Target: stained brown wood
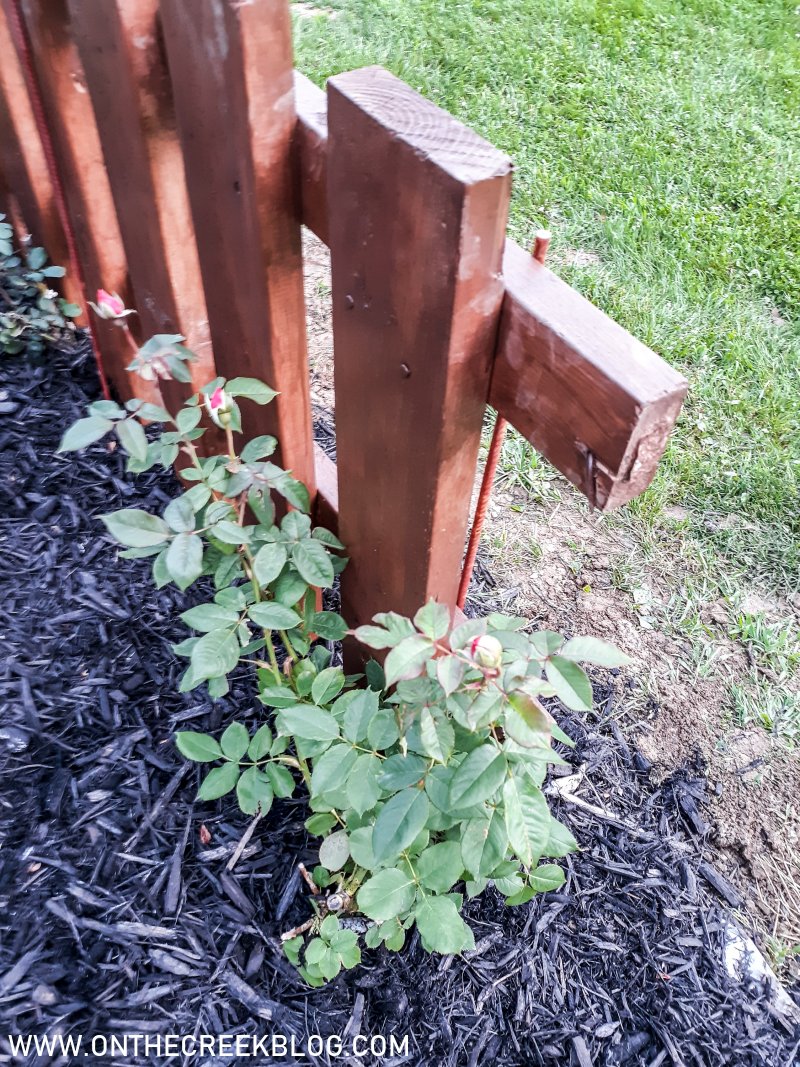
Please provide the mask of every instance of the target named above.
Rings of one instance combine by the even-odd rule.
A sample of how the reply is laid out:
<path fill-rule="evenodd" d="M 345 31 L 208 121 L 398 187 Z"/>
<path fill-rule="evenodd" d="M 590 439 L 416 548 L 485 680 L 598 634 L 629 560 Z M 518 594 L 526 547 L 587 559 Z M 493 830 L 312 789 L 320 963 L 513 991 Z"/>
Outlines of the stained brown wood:
<path fill-rule="evenodd" d="M 505 292 L 489 402 L 582 492 L 590 494 L 593 479 L 596 505 L 604 511 L 619 506 L 642 492 L 652 479 L 687 390 L 687 381 L 661 358 L 535 261 L 511 240 L 507 240 L 503 260 Z M 298 93 L 298 123 L 295 142 L 302 195 L 303 222 L 323 240 L 327 240 L 329 214 L 325 180 L 328 153 L 323 92 L 301 75 L 302 92 Z M 592 471 L 585 458 L 589 449 L 595 458 Z"/>
<path fill-rule="evenodd" d="M 324 92 L 299 71 L 294 71 L 294 82 L 298 119 L 295 130 L 294 148 L 299 201 L 303 223 L 324 242 L 328 244 L 327 169 L 327 100 Z"/>
<path fill-rule="evenodd" d="M 307 368 L 299 219 L 290 150 L 295 118 L 289 6 L 276 0 L 249 0 L 245 3 L 223 3 L 219 0 L 161 0 L 161 14 L 194 221 L 216 366 L 224 376 L 249 375 L 264 379 L 281 394 L 273 404 L 261 409 L 245 401 L 243 408 L 246 433 L 274 433 L 280 441 L 280 462 L 314 489 L 314 467 Z"/>
<path fill-rule="evenodd" d="M 73 29 L 93 106 L 114 202 L 138 316 L 132 320 L 132 329 L 140 343 L 157 333 L 182 334 L 200 361 L 191 366 L 194 387 L 200 388 L 215 376 L 204 296 L 167 67 L 160 34 L 157 0 L 68 0 Z M 161 382 L 161 390 L 168 407 L 175 409 L 192 390 L 179 382 Z"/>
<path fill-rule="evenodd" d="M 44 246 L 54 264 L 70 268 L 67 243 L 58 213 L 56 201 L 44 151 L 37 127 L 17 49 L 14 45 L 8 7 L 0 4 L 0 162 L 7 191 L 7 207 L 16 225 L 18 239 L 23 233 L 30 233 L 35 244 Z M 58 286 L 65 298 L 79 304 L 83 303 L 81 289 L 73 274 L 69 273 Z"/>
<path fill-rule="evenodd" d="M 603 511 L 621 505 L 644 491 L 651 481 L 686 392 L 687 382 L 661 358 L 511 241 L 507 243 L 503 262 L 506 290 L 489 400 L 524 436 Z"/>
<path fill-rule="evenodd" d="M 88 292 L 92 294 L 99 288 L 116 291 L 128 302 L 131 298 L 124 252 L 92 108 L 77 50 L 72 40 L 69 15 L 65 0 L 23 0 L 23 12 L 35 63 L 35 73 L 41 93 L 56 160 L 63 184 L 66 203 Z M 160 396 L 158 388 L 125 371 L 132 354 L 123 331 L 109 322 L 96 320 L 96 334 L 104 369 L 120 398 L 136 395 L 158 401 Z"/>
<path fill-rule="evenodd" d="M 313 510 L 315 522 L 338 535 L 338 513 L 339 509 L 338 496 L 338 473 L 336 463 L 321 450 L 320 446 L 314 445 L 317 492 Z"/>
<path fill-rule="evenodd" d="M 502 291 L 500 268 L 511 180 L 511 164 L 506 156 L 380 67 L 335 76 L 328 83 L 329 156 L 328 161 L 329 202 L 337 206 L 329 218 L 331 252 L 340 535 L 352 559 L 342 578 L 343 613 L 354 626 L 381 610 L 412 613 L 431 596 L 454 606 Z"/>

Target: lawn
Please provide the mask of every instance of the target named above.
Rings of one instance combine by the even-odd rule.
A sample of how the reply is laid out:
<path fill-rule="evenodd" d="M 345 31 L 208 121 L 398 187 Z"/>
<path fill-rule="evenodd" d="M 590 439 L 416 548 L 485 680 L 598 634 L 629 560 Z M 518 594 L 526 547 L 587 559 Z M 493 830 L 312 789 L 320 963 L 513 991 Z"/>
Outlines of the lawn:
<path fill-rule="evenodd" d="M 667 505 L 686 508 L 688 532 L 700 548 L 722 552 L 726 565 L 784 594 L 800 587 L 800 145 L 800 12 L 795 0 L 450 0 L 328 0 L 296 5 L 295 40 L 298 67 L 320 84 L 337 71 L 381 63 L 513 156 L 517 168 L 509 229 L 523 243 L 542 225 L 553 230 L 552 265 L 561 275 L 690 377 L 688 402 L 655 484 L 633 507 L 633 517 L 656 524 Z"/>

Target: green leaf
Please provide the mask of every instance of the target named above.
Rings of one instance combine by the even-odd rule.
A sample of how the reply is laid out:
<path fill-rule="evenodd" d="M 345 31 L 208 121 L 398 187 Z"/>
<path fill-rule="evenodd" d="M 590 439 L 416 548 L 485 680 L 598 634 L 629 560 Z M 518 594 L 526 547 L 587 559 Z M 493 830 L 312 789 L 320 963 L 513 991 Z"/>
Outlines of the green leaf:
<path fill-rule="evenodd" d="M 376 712 L 368 725 L 367 738 L 369 746 L 376 750 L 386 750 L 399 739 L 399 731 L 395 715 L 389 709 L 383 708 Z"/>
<path fill-rule="evenodd" d="M 195 516 L 191 501 L 184 495 L 171 501 L 165 510 L 163 515 L 164 519 L 172 530 L 179 533 L 189 533 L 195 529 Z M 197 486 L 195 488 L 203 489 L 205 487 Z"/>
<path fill-rule="evenodd" d="M 371 648 L 378 649 L 390 648 L 397 644 L 398 640 L 384 628 L 371 625 L 364 625 L 357 628 L 354 633 L 357 640 Z"/>
<path fill-rule="evenodd" d="M 350 853 L 347 832 L 343 829 L 334 832 L 323 840 L 320 846 L 319 853 L 320 863 L 330 871 L 340 870 L 348 860 Z"/>
<path fill-rule="evenodd" d="M 320 705 L 330 703 L 341 691 L 345 683 L 344 673 L 340 667 L 329 667 L 319 672 L 314 679 L 311 689 L 311 695 L 315 704 Z"/>
<path fill-rule="evenodd" d="M 541 854 L 548 857 L 562 857 L 577 850 L 579 846 L 575 838 L 568 828 L 551 816 L 548 841 Z"/>
<path fill-rule="evenodd" d="M 47 254 L 44 248 L 40 247 L 32 247 L 27 253 L 26 259 L 28 267 L 32 270 L 37 271 L 47 263 Z"/>
<path fill-rule="evenodd" d="M 226 544 L 231 544 L 237 546 L 248 543 L 250 539 L 250 533 L 242 526 L 236 522 L 228 520 L 223 520 L 216 523 L 209 532 L 212 535 L 219 541 Z"/>
<path fill-rule="evenodd" d="M 287 708 L 278 712 L 277 719 L 283 733 L 292 734 L 304 740 L 336 740 L 339 736 L 339 727 L 332 715 L 328 711 L 309 705 L 299 705 L 293 708 Z"/>
<path fill-rule="evenodd" d="M 592 690 L 591 685 L 584 671 L 574 662 L 561 656 L 554 656 L 548 659 L 545 665 L 545 672 L 547 679 L 555 690 L 558 697 L 569 709 L 577 711 L 590 711 L 592 707 Z"/>
<path fill-rule="evenodd" d="M 100 416 L 106 419 L 112 419 L 123 418 L 126 412 L 115 401 L 103 399 L 93 402 L 88 409 L 90 415 Z"/>
<path fill-rule="evenodd" d="M 378 711 L 378 694 L 371 690 L 360 690 L 347 706 L 344 717 L 343 726 L 345 736 L 350 742 L 357 743 L 363 741 L 367 736 L 370 723 Z"/>
<path fill-rule="evenodd" d="M 362 884 L 357 896 L 358 909 L 369 918 L 381 922 L 391 919 L 408 911 L 414 901 L 416 888 L 409 874 L 398 868 L 389 868 L 379 872 Z"/>
<path fill-rule="evenodd" d="M 325 547 L 318 541 L 311 539 L 306 539 L 300 541 L 292 547 L 291 556 L 293 564 L 303 579 L 310 585 L 322 588 L 328 588 L 333 585 L 334 573 L 331 559 Z"/>
<path fill-rule="evenodd" d="M 610 668 L 622 666 L 632 662 L 631 658 L 611 644 L 595 637 L 574 637 L 567 641 L 561 649 L 559 654 L 566 659 L 576 661 L 584 661 L 598 666 Z"/>
<path fill-rule="evenodd" d="M 257 624 L 266 629 L 287 629 L 296 626 L 301 622 L 301 618 L 294 610 L 276 602 L 267 602 L 252 605 L 248 610 L 249 617 Z"/>
<path fill-rule="evenodd" d="M 204 603 L 191 608 L 182 613 L 180 617 L 188 626 L 200 632 L 206 632 L 231 626 L 237 623 L 239 619 L 239 613 L 231 608 L 227 608 L 215 603 Z"/>
<path fill-rule="evenodd" d="M 227 674 L 237 665 L 241 648 L 232 631 L 217 629 L 209 632 L 198 640 L 191 653 L 191 665 L 195 679 L 199 681 Z"/>
<path fill-rule="evenodd" d="M 189 760 L 202 763 L 209 762 L 222 758 L 222 750 L 216 739 L 207 734 L 193 731 L 180 731 L 175 734 L 176 746 L 181 754 Z"/>
<path fill-rule="evenodd" d="M 227 758 L 234 761 L 239 761 L 246 753 L 250 740 L 248 731 L 244 725 L 234 721 L 224 731 L 220 739 L 220 744 L 222 751 Z"/>
<path fill-rule="evenodd" d="M 412 843 L 424 826 L 428 816 L 429 804 L 425 792 L 415 787 L 402 790 L 389 799 L 379 812 L 373 828 L 372 845 L 375 858 L 378 862 L 395 857 Z"/>
<path fill-rule="evenodd" d="M 536 699 L 521 691 L 516 691 L 508 694 L 510 707 L 506 712 L 504 723 L 505 732 L 520 745 L 532 748 L 549 746 L 550 742 L 552 719 Z"/>
<path fill-rule="evenodd" d="M 415 864 L 417 876 L 425 887 L 437 893 L 446 893 L 462 876 L 464 868 L 459 841 L 452 840 L 439 843 L 424 850 L 418 858 Z"/>
<path fill-rule="evenodd" d="M 242 774 L 237 783 L 237 797 L 240 808 L 245 814 L 253 815 L 260 810 L 262 815 L 269 811 L 273 800 L 273 789 L 270 781 L 261 771 L 254 767 L 249 767 Z"/>
<path fill-rule="evenodd" d="M 464 808 L 488 799 L 501 787 L 507 771 L 507 762 L 505 756 L 492 745 L 484 744 L 470 752 L 454 773 L 450 786 L 449 798 L 451 807 L 455 809 Z"/>
<path fill-rule="evenodd" d="M 432 599 L 416 612 L 413 621 L 415 626 L 424 634 L 432 640 L 438 640 L 446 635 L 450 627 L 450 612 L 446 605 L 438 603 Z"/>
<path fill-rule="evenodd" d="M 561 867 L 553 864 L 544 864 L 536 867 L 529 875 L 529 885 L 537 892 L 545 892 L 557 889 L 565 883 L 565 876 Z"/>
<path fill-rule="evenodd" d="M 420 674 L 432 652 L 432 643 L 428 638 L 417 635 L 413 635 L 404 639 L 392 649 L 387 656 L 384 667 L 387 688 L 398 681 L 413 678 Z"/>
<path fill-rule="evenodd" d="M 343 639 L 347 633 L 348 629 L 347 623 L 338 613 L 329 611 L 319 611 L 312 614 L 310 629 L 324 640 L 339 641 Z"/>
<path fill-rule="evenodd" d="M 382 770 L 379 779 L 380 786 L 388 792 L 395 792 L 420 781 L 424 776 L 426 769 L 426 762 L 417 755 L 396 753 L 383 762 Z"/>
<path fill-rule="evenodd" d="M 476 878 L 489 876 L 505 857 L 508 844 L 508 838 L 503 813 L 499 810 L 495 810 L 488 820 L 471 820 L 462 828 L 461 853 L 464 865 Z"/>
<path fill-rule="evenodd" d="M 541 790 L 526 781 L 512 776 L 506 780 L 503 790 L 503 797 L 507 832 L 510 845 L 516 854 L 526 866 L 530 866 L 546 847 L 550 832 L 551 818 L 545 797 Z"/>
<path fill-rule="evenodd" d="M 260 405 L 266 405 L 279 394 L 264 383 L 256 379 L 247 377 L 235 377 L 227 382 L 225 389 L 231 396 L 247 398 Z"/>
<path fill-rule="evenodd" d="M 322 836 L 328 832 L 336 823 L 336 819 L 333 815 L 326 813 L 318 813 L 308 818 L 304 824 L 309 833 L 315 836 Z"/>
<path fill-rule="evenodd" d="M 466 663 L 460 658 L 454 655 L 447 655 L 436 660 L 437 678 L 447 697 L 457 690 L 463 680 L 466 669 Z"/>
<path fill-rule="evenodd" d="M 378 778 L 381 768 L 381 762 L 378 757 L 370 753 L 359 754 L 347 779 L 346 792 L 349 805 L 360 815 L 374 807 L 381 794 Z"/>
<path fill-rule="evenodd" d="M 232 791 L 236 785 L 239 778 L 240 772 L 238 764 L 229 762 L 211 770 L 202 782 L 197 794 L 197 799 L 207 801 L 218 799 Z"/>
<path fill-rule="evenodd" d="M 119 511 L 99 516 L 110 534 L 118 541 L 128 547 L 151 547 L 163 544 L 169 536 L 170 532 L 166 523 L 159 517 L 137 509 L 123 509 Z"/>
<path fill-rule="evenodd" d="M 312 533 L 313 537 L 329 547 L 339 550 L 344 550 L 345 546 L 335 535 L 328 530 L 322 527 L 315 527 Z"/>
<path fill-rule="evenodd" d="M 165 566 L 173 580 L 183 591 L 199 577 L 202 572 L 203 560 L 203 542 L 199 535 L 192 533 L 179 533 L 172 541 L 167 550 L 165 558 Z"/>
<path fill-rule="evenodd" d="M 437 762 L 442 764 L 447 763 L 454 749 L 455 738 L 453 726 L 446 718 L 436 718 L 428 706 L 422 708 L 420 715 L 420 735 L 422 746 L 426 754 Z"/>
<path fill-rule="evenodd" d="M 243 447 L 240 454 L 244 463 L 252 463 L 266 458 L 273 454 L 277 446 L 277 440 L 274 436 L 268 435 L 259 435 L 246 443 Z"/>
<path fill-rule="evenodd" d="M 358 757 L 358 752 L 348 744 L 334 744 L 314 761 L 312 776 L 312 795 L 320 795 L 345 786 L 348 777 L 352 771 Z"/>
<path fill-rule="evenodd" d="M 449 895 L 436 897 L 425 897 L 417 903 L 414 913 L 423 946 L 427 951 L 448 954 L 460 953 L 475 946 L 473 934 L 459 914 L 455 901 Z"/>
<path fill-rule="evenodd" d="M 295 781 L 291 773 L 288 768 L 276 763 L 270 762 L 263 767 L 263 771 L 271 783 L 275 796 L 284 799 L 290 797 L 293 793 L 295 789 Z"/>
<path fill-rule="evenodd" d="M 270 585 L 280 574 L 287 560 L 287 553 L 285 545 L 277 542 L 264 544 L 254 556 L 253 567 L 254 575 L 260 586 L 265 587 Z"/>
<path fill-rule="evenodd" d="M 530 644 L 537 655 L 541 658 L 547 657 L 557 653 L 564 643 L 564 637 L 561 635 L 552 631 L 543 630 L 545 631 L 538 631 L 530 635 Z"/>
<path fill-rule="evenodd" d="M 258 728 L 252 739 L 249 743 L 247 751 L 248 758 L 253 761 L 258 761 L 264 758 L 269 751 L 273 740 L 272 732 L 269 725 L 265 723 Z"/>
<path fill-rule="evenodd" d="M 130 418 L 115 423 L 116 433 L 121 445 L 130 456 L 142 462 L 147 461 L 148 451 L 148 442 L 143 428 L 139 422 L 134 419 Z"/>
<path fill-rule="evenodd" d="M 107 418 L 96 416 L 92 416 L 78 420 L 64 433 L 58 449 L 58 453 L 78 450 L 88 446 L 98 440 L 113 428 L 115 424 Z"/>

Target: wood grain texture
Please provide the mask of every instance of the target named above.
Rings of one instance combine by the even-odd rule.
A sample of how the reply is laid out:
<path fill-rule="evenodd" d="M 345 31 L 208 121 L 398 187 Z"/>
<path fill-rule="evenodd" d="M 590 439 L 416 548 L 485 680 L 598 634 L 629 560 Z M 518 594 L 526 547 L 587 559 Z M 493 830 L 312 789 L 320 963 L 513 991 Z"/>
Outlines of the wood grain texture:
<path fill-rule="evenodd" d="M 7 3 L 0 5 L 0 168 L 3 172 L 6 189 L 6 206 L 13 219 L 18 239 L 29 232 L 35 244 L 42 245 L 47 251 L 52 262 L 68 269 L 70 265 L 67 244 L 60 218 L 44 151 L 29 98 L 25 77 L 14 42 Z M 70 272 L 59 284 L 59 289 L 66 299 L 82 305 L 82 292 L 74 276 Z"/>
<path fill-rule="evenodd" d="M 365 622 L 380 610 L 412 613 L 431 596 L 454 606 L 502 291 L 500 268 L 512 169 L 507 157 L 380 67 L 335 76 L 328 83 L 329 154 L 328 165 L 329 203 L 337 205 L 329 219 L 331 254 L 340 535 L 352 559 L 342 578 L 343 612 L 353 626 Z"/>
<path fill-rule="evenodd" d="M 328 245 L 327 166 L 327 101 L 325 93 L 299 71 L 294 71 L 295 94 L 298 117 L 294 133 L 295 174 L 298 185 L 298 199 L 303 223 Z"/>
<path fill-rule="evenodd" d="M 223 0 L 161 0 L 160 8 L 203 281 L 217 372 L 225 376 L 250 375 L 264 380 L 281 394 L 275 402 L 264 408 L 242 402 L 245 434 L 273 433 L 280 441 L 279 461 L 314 490 L 314 467 L 305 338 L 305 323 L 299 219 L 290 148 L 296 119 L 294 101 L 289 8 L 282 0 L 250 0 L 246 3 Z"/>
<path fill-rule="evenodd" d="M 215 374 L 202 284 L 171 91 L 158 18 L 158 0 L 69 0 L 74 39 L 77 43 L 97 123 L 138 314 L 130 326 L 140 343 L 157 333 L 182 333 L 199 360 L 191 367 L 194 387 L 199 388 L 213 378 Z M 175 409 L 192 390 L 185 384 L 163 381 L 160 388 L 169 408 Z"/>
<path fill-rule="evenodd" d="M 127 303 L 132 297 L 128 281 L 126 260 L 91 103 L 77 50 L 72 39 L 70 21 L 66 0 L 23 0 L 23 12 L 35 62 L 35 69 L 58 168 L 63 183 L 66 203 L 88 292 L 92 295 L 99 287 L 118 292 Z M 118 395 L 124 399 L 135 395 L 158 402 L 161 398 L 157 387 L 129 374 L 125 369 L 131 358 L 130 349 L 122 330 L 111 323 L 95 319 L 95 331 L 104 369 Z"/>
<path fill-rule="evenodd" d="M 503 262 L 505 293 L 495 355 L 495 370 L 488 401 L 582 492 L 588 493 L 586 449 L 593 451 L 595 502 L 604 511 L 619 506 L 642 492 L 652 479 L 687 390 L 687 381 L 653 352 L 543 267 L 511 240 L 506 241 Z M 301 180 L 303 222 L 323 240 L 328 240 L 328 200 L 323 179 L 329 163 L 323 92 L 299 74 L 298 121 L 295 143 Z"/>
<path fill-rule="evenodd" d="M 595 503 L 602 511 L 615 507 L 640 494 L 650 484 L 685 395 L 687 382 L 662 359 L 510 240 L 506 246 L 503 263 L 506 288 L 489 400 L 524 436 L 583 492 L 593 495 L 587 480 L 593 473 Z M 594 455 L 594 472 L 587 464 L 587 450 Z"/>

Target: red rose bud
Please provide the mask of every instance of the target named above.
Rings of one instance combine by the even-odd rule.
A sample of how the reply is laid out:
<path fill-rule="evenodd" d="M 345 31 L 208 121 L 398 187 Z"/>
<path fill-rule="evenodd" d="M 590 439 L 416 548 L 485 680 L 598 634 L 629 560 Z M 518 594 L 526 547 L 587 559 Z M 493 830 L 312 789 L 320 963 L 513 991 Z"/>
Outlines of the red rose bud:
<path fill-rule="evenodd" d="M 97 315 L 102 319 L 114 321 L 123 319 L 129 315 L 134 314 L 132 310 L 126 309 L 123 301 L 118 294 L 109 292 L 101 288 L 97 290 L 96 299 L 96 303 L 90 302 Z"/>
<path fill-rule="evenodd" d="M 214 423 L 223 428 L 229 425 L 232 401 L 230 397 L 222 387 L 217 387 L 210 395 L 205 396 L 205 406 L 208 413 Z"/>
<path fill-rule="evenodd" d="M 479 667 L 498 671 L 502 662 L 503 648 L 498 639 L 490 635 L 481 635 L 472 639 L 469 648 L 471 657 Z"/>

